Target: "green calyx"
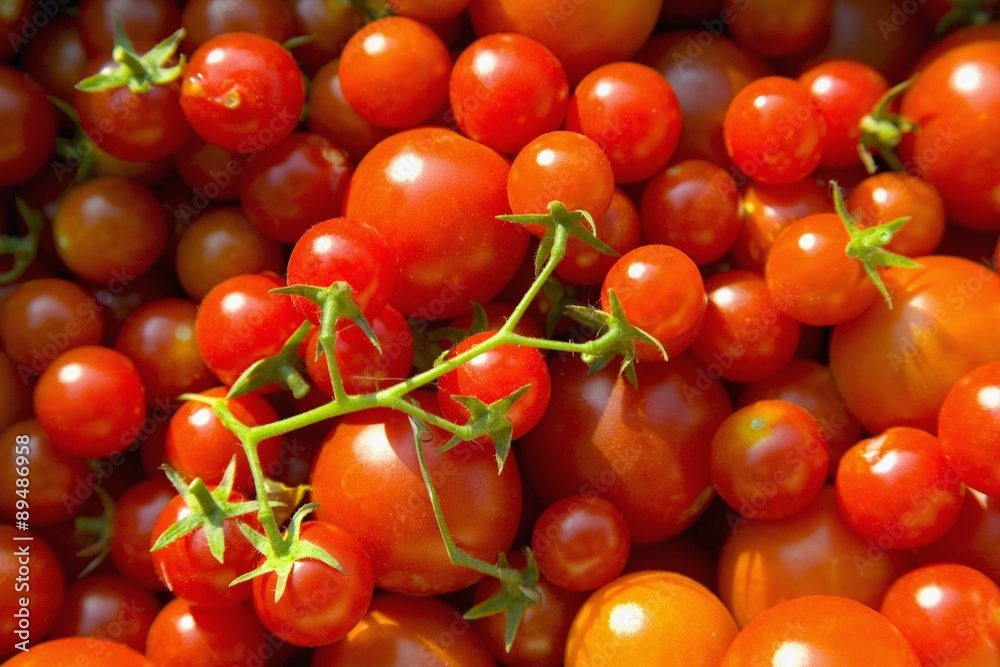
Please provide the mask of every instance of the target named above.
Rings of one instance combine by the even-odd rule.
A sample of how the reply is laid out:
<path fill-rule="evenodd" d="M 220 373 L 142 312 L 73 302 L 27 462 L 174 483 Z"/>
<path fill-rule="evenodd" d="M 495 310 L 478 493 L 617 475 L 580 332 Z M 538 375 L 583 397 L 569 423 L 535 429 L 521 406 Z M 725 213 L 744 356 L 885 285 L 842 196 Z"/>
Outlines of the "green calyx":
<path fill-rule="evenodd" d="M 527 565 L 523 572 L 511 567 L 505 553 L 500 553 L 498 559 L 498 578 L 501 584 L 501 589 L 497 594 L 468 610 L 464 615 L 464 619 L 473 620 L 501 613 L 507 613 L 504 638 L 506 651 L 510 651 L 521 621 L 528 608 L 541 600 L 537 587 L 540 575 L 534 555 L 530 549 L 525 549 Z"/>
<path fill-rule="evenodd" d="M 952 28 L 987 24 L 995 18 L 996 8 L 997 3 L 993 0 L 952 0 L 952 9 L 946 13 L 935 27 L 936 35 L 940 37 Z"/>
<path fill-rule="evenodd" d="M 909 216 L 901 218 L 869 228 L 861 228 L 854 217 L 847 209 L 842 192 L 835 181 L 831 181 L 835 211 L 847 228 L 850 238 L 845 250 L 848 256 L 859 261 L 891 310 L 892 299 L 878 271 L 878 267 L 891 267 L 919 268 L 919 264 L 911 259 L 885 249 L 895 233 L 909 220 Z"/>
<path fill-rule="evenodd" d="M 893 101 L 909 88 L 916 81 L 914 77 L 891 88 L 879 99 L 871 113 L 863 117 L 859 124 L 860 136 L 857 147 L 858 153 L 868 173 L 873 174 L 879 169 L 870 151 L 875 150 L 885 163 L 894 171 L 905 171 L 904 166 L 893 150 L 900 144 L 904 135 L 915 131 L 918 126 L 911 120 L 890 110 Z"/>
<path fill-rule="evenodd" d="M 85 92 L 96 92 L 116 89 L 127 86 L 134 94 L 146 94 L 153 85 L 163 85 L 177 79 L 183 70 L 184 64 L 184 55 L 180 56 L 179 61 L 176 65 L 168 66 L 168 62 L 172 60 L 185 34 L 183 27 L 144 54 L 138 54 L 126 34 L 120 21 L 116 18 L 115 29 L 115 44 L 111 56 L 118 65 L 112 69 L 102 71 L 84 79 L 76 84 L 76 89 Z"/>
<path fill-rule="evenodd" d="M 508 415 L 513 405 L 531 388 L 526 384 L 500 400 L 487 404 L 475 397 L 456 395 L 451 397 L 469 410 L 470 417 L 466 425 L 452 436 L 438 451 L 446 451 L 465 441 L 486 437 L 490 438 L 494 445 L 499 472 L 502 472 L 512 444 L 513 427 Z"/>
<path fill-rule="evenodd" d="M 286 342 L 276 355 L 259 360 L 245 370 L 230 388 L 226 398 L 236 398 L 274 383 L 291 391 L 295 399 L 301 399 L 308 393 L 311 387 L 305 379 L 305 362 L 297 352 L 312 326 L 309 322 L 304 322 Z"/>
<path fill-rule="evenodd" d="M 10 255 L 14 261 L 12 267 L 0 274 L 0 285 L 6 285 L 20 278 L 35 259 L 41 234 L 44 226 L 44 219 L 41 212 L 28 206 L 21 198 L 15 198 L 16 207 L 27 228 L 27 232 L 24 236 L 8 235 L 0 235 L 0 255 Z"/>
<path fill-rule="evenodd" d="M 540 274 L 547 261 L 553 257 L 556 262 L 561 261 L 565 253 L 565 242 L 557 244 L 557 239 L 561 236 L 578 238 L 603 254 L 618 256 L 617 252 L 597 238 L 595 222 L 589 212 L 582 210 L 568 210 L 564 204 L 558 201 L 551 201 L 548 206 L 548 214 L 501 215 L 496 217 L 501 220 L 524 225 L 537 225 L 544 228 L 535 261 L 535 269 L 536 275 Z"/>

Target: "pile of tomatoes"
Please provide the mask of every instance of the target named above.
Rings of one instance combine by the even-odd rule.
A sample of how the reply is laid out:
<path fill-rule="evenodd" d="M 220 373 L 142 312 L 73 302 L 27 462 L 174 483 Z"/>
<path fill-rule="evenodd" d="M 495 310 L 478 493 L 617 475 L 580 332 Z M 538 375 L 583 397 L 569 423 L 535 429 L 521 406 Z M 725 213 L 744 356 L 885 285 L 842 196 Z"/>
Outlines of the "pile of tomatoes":
<path fill-rule="evenodd" d="M 933 665 L 1000 666 L 1000 141 L 1000 36 L 993 3 L 950 0 L 387 0 L 15 0 L 0 12 L 0 465 L 0 657 L 13 667 L 71 665 L 554 666 Z"/>

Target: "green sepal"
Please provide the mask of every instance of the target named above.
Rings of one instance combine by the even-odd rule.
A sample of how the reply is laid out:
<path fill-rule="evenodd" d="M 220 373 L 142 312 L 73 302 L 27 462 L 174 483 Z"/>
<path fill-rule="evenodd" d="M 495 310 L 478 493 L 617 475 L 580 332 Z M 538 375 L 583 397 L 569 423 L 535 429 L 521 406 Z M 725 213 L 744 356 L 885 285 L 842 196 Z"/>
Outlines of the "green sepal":
<path fill-rule="evenodd" d="M 291 51 L 301 46 L 315 42 L 318 37 L 314 34 L 309 34 L 307 35 L 300 35 L 292 37 L 282 43 L 282 47 L 287 51 Z"/>
<path fill-rule="evenodd" d="M 952 9 L 943 16 L 935 27 L 936 36 L 940 37 L 954 27 L 961 27 L 983 25 L 993 20 L 995 12 L 982 0 L 952 0 Z M 988 4 L 995 6 L 995 1 Z"/>
<path fill-rule="evenodd" d="M 179 58 L 179 62 L 175 65 L 167 67 L 167 63 L 173 58 L 185 34 L 184 28 L 179 29 L 144 54 L 138 54 L 126 34 L 119 18 L 115 16 L 115 45 L 112 51 L 112 57 L 118 66 L 108 71 L 103 71 L 85 78 L 76 84 L 76 89 L 85 92 L 96 92 L 127 87 L 135 94 L 146 94 L 153 85 L 163 85 L 177 79 L 183 70 L 185 61 L 183 53 Z"/>
<path fill-rule="evenodd" d="M 79 574 L 77 578 L 82 578 L 96 569 L 110 553 L 112 544 L 112 529 L 116 508 L 115 502 L 107 492 L 100 486 L 94 486 L 93 490 L 100 500 L 102 507 L 102 512 L 101 516 L 83 517 L 77 517 L 74 521 L 74 529 L 77 536 L 87 535 L 96 537 L 92 543 L 76 552 L 78 558 L 92 558 Z"/>
<path fill-rule="evenodd" d="M 860 158 L 869 174 L 875 173 L 878 168 L 870 149 L 874 149 L 893 171 L 906 171 L 894 150 L 901 142 L 904 135 L 915 131 L 919 128 L 915 122 L 890 110 L 891 104 L 915 82 L 916 76 L 891 87 L 877 102 L 871 113 L 864 116 L 859 123 L 860 133 L 857 149 Z"/>
<path fill-rule="evenodd" d="M 0 285 L 6 285 L 18 279 L 28 268 L 36 258 L 39 242 L 44 226 L 44 218 L 41 212 L 27 205 L 24 200 L 19 197 L 15 199 L 16 208 L 27 228 L 27 232 L 24 236 L 6 235 L 0 235 L 0 255 L 5 254 L 11 255 L 13 259 L 13 267 L 0 274 Z"/>
<path fill-rule="evenodd" d="M 498 567 L 501 590 L 495 595 L 468 610 L 463 616 L 466 620 L 473 620 L 505 612 L 507 614 L 504 639 L 506 651 L 510 651 L 520 624 L 528 608 L 540 601 L 540 595 L 537 589 L 539 572 L 536 561 L 530 549 L 525 549 L 527 565 L 523 573 L 510 567 L 506 554 L 500 553 L 498 559 Z"/>
<path fill-rule="evenodd" d="M 309 321 L 304 321 L 286 342 L 278 353 L 255 362 L 243 372 L 230 388 L 226 398 L 231 399 L 244 395 L 273 383 L 290 390 L 296 399 L 301 399 L 310 391 L 310 385 L 305 379 L 305 364 L 298 352 L 312 325 Z"/>
<path fill-rule="evenodd" d="M 538 225 L 544 228 L 535 259 L 535 275 L 539 274 L 549 259 L 555 244 L 556 232 L 557 228 L 563 228 L 568 237 L 578 238 L 588 245 L 604 254 L 618 256 L 617 252 L 596 237 L 596 226 L 590 213 L 584 210 L 569 211 L 562 202 L 553 201 L 548 204 L 548 214 L 499 215 L 497 219 L 524 225 Z"/>
<path fill-rule="evenodd" d="M 454 435 L 436 451 L 446 451 L 465 441 L 487 436 L 493 441 L 498 467 L 498 471 L 502 473 L 504 465 L 508 457 L 512 442 L 513 426 L 508 416 L 510 410 L 514 404 L 518 400 L 530 389 L 530 385 L 524 385 L 507 396 L 488 405 L 476 397 L 457 395 L 450 397 L 469 410 L 470 417 L 460 433 Z"/>
<path fill-rule="evenodd" d="M 869 228 L 861 229 L 855 218 L 847 209 L 842 192 L 835 181 L 831 182 L 835 211 L 847 228 L 850 239 L 845 249 L 847 256 L 859 261 L 890 309 L 892 309 L 892 299 L 884 282 L 878 272 L 877 267 L 888 267 L 919 268 L 920 264 L 909 258 L 889 251 L 884 248 L 892 239 L 893 235 L 909 220 L 909 216 L 901 218 Z"/>

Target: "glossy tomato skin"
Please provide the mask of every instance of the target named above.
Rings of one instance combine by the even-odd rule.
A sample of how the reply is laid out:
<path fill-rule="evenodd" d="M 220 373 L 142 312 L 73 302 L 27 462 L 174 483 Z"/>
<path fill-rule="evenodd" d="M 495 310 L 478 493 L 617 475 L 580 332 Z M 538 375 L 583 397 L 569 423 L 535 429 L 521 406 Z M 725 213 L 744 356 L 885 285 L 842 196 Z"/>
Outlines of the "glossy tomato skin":
<path fill-rule="evenodd" d="M 932 254 L 937 250 L 944 236 L 946 227 L 946 215 L 943 202 L 934 186 L 919 177 L 897 172 L 884 172 L 868 177 L 854 188 L 845 202 L 863 229 L 904 217 L 910 218 L 894 235 L 886 247 L 890 251 L 910 257 Z"/>
<path fill-rule="evenodd" d="M 383 593 L 373 598 L 368 612 L 343 640 L 318 648 L 313 655 L 311 667 L 407 667 L 418 664 L 434 667 L 494 667 L 496 663 L 489 651 L 472 627 L 472 622 L 463 619 L 460 610 L 434 597 L 415 597 Z"/>
<path fill-rule="evenodd" d="M 41 376 L 35 388 L 33 401 L 36 418 L 54 446 L 69 454 L 80 457 L 103 457 L 124 450 L 139 432 L 146 413 L 144 389 L 138 371 L 127 357 L 105 347 L 86 346 L 70 350 L 57 357 Z M 103 400 L 114 395 L 115 401 Z"/>
<path fill-rule="evenodd" d="M 678 534 L 693 523 L 712 499 L 708 446 L 717 427 L 732 409 L 724 389 L 687 354 L 663 364 L 641 363 L 637 366 L 638 389 L 633 389 L 625 378 L 618 377 L 612 367 L 588 376 L 588 367 L 575 358 L 549 360 L 553 388 L 548 409 L 539 424 L 522 439 L 519 455 L 533 489 L 546 505 L 574 495 L 598 495 L 615 505 L 626 518 L 633 545 L 652 544 Z M 677 471 L 670 475 L 659 474 L 664 470 Z"/>
<path fill-rule="evenodd" d="M 32 645 L 29 652 L 19 654 L 4 664 L 5 667 L 75 667 L 85 661 L 91 664 L 105 664 L 117 667 L 158 667 L 158 665 L 145 657 L 142 653 L 112 640 L 89 637 L 69 637 L 65 638 L 49 640 Z"/>
<path fill-rule="evenodd" d="M 0 644 L 0 657 L 5 659 L 19 653 L 23 664 L 39 667 L 50 664 L 34 660 L 39 646 L 31 640 L 31 653 L 21 653 L 14 645 L 23 640 L 14 632 L 28 629 L 28 640 L 43 636 L 57 619 L 65 589 L 64 576 L 57 557 L 50 546 L 42 537 L 30 532 L 15 530 L 14 526 L 0 525 L 0 591 L 4 591 L 0 598 L 0 631 L 4 640 Z M 21 608 L 21 598 L 28 598 L 29 622 L 28 628 L 19 627 L 19 620 L 15 615 Z M 18 590 L 16 578 L 22 575 L 31 577 L 28 590 Z M 24 555 L 18 552 L 24 544 L 28 545 L 28 564 L 23 563 Z M 16 537 L 27 538 L 31 541 L 15 541 Z M 18 571 L 22 568 L 26 569 L 27 573 Z M 25 660 L 30 655 L 32 661 Z"/>
<path fill-rule="evenodd" d="M 0 187 L 7 187 L 25 182 L 41 169 L 53 151 L 57 127 L 57 118 L 53 107 L 37 84 L 15 68 L 0 64 L 0 94 L 5 121 L 0 132 L 0 143 L 5 147 L 3 155 L 0 159 Z"/>
<path fill-rule="evenodd" d="M 664 347 L 668 359 L 672 358 L 685 350 L 697 336 L 704 322 L 707 300 L 701 275 L 693 261 L 679 250 L 670 246 L 652 244 L 639 247 L 621 256 L 609 270 L 601 289 L 601 308 L 606 312 L 611 312 L 610 291 L 614 291 L 630 323 L 648 333 Z M 641 341 L 636 344 L 637 357 L 642 361 L 663 361 L 663 354 L 650 343 Z"/>
<path fill-rule="evenodd" d="M 1000 475 L 995 464 L 1000 450 L 1000 362 L 991 362 L 972 370 L 961 378 L 949 391 L 939 413 L 938 428 L 944 453 L 964 482 L 974 489 L 995 497 L 1000 495 Z"/>
<path fill-rule="evenodd" d="M 195 51 L 185 68 L 181 89 L 181 107 L 193 130 L 210 143 L 241 154 L 253 154 L 277 143 L 292 133 L 298 122 L 305 100 L 305 93 L 300 71 L 292 56 L 279 44 L 265 37 L 246 33 L 230 33 L 210 39 Z"/>
<path fill-rule="evenodd" d="M 902 98 L 901 113 L 920 125 L 921 131 L 916 135 L 908 155 L 908 168 L 934 185 L 942 197 L 949 220 L 971 229 L 992 232 L 1000 231 L 1000 204 L 994 194 L 1000 185 L 1000 177 L 992 167 L 1000 154 L 1000 144 L 987 121 L 1000 107 L 1000 42 L 986 41 L 958 47 L 942 55 L 924 68 L 918 80 Z"/>
<path fill-rule="evenodd" d="M 280 44 L 293 37 L 291 16 L 288 7 L 283 3 L 275 3 L 264 0 L 252 0 L 232 5 L 226 4 L 225 0 L 188 0 L 184 6 L 181 20 L 186 33 L 181 49 L 186 53 L 190 53 L 210 39 L 223 34 L 237 32 L 251 33 L 266 37 Z"/>
<path fill-rule="evenodd" d="M 955 522 L 961 510 L 964 490 L 960 477 L 961 468 L 947 461 L 941 441 L 918 429 L 896 426 L 877 436 L 863 440 L 847 451 L 839 464 L 835 484 L 842 515 L 858 534 L 881 545 L 891 543 L 891 548 L 904 549 L 926 545 L 942 537 Z"/>
<path fill-rule="evenodd" d="M 722 667 L 737 667 L 760 664 L 780 664 L 784 656 L 801 664 L 846 667 L 863 667 L 874 664 L 890 667 L 918 667 L 921 663 L 906 639 L 892 623 L 873 610 L 851 600 L 829 595 L 812 595 L 784 602 L 765 612 L 742 630 L 730 647 L 721 663 Z"/>
<path fill-rule="evenodd" d="M 355 537 L 337 525 L 319 521 L 308 521 L 301 525 L 300 540 L 318 546 L 338 561 L 344 572 L 339 572 L 327 564 L 313 559 L 301 559 L 293 565 L 283 595 L 275 601 L 277 575 L 272 572 L 253 579 L 253 600 L 254 608 L 266 628 L 280 638 L 301 646 L 318 646 L 334 642 L 342 638 L 357 625 L 368 609 L 373 589 L 373 576 L 371 562 L 365 550 Z"/>
<path fill-rule="evenodd" d="M 965 565 L 973 568 L 985 574 L 995 581 L 1000 580 L 1000 553 L 994 547 L 1000 536 L 1000 501 L 967 487 L 964 501 L 958 517 L 950 530 L 938 540 L 915 551 L 917 562 L 923 565 L 948 562 Z"/>
<path fill-rule="evenodd" d="M 980 334 L 1000 326 L 1000 282 L 996 273 L 983 266 L 964 259 L 942 256 L 916 257 L 922 268 L 914 269 L 890 268 L 882 274 L 893 299 L 892 310 L 879 300 L 859 317 L 835 327 L 830 346 L 830 367 L 846 405 L 869 433 L 879 433 L 892 426 L 911 426 L 932 433 L 936 433 L 938 412 L 951 386 L 966 373 L 982 364 L 1000 359 L 1000 338 Z"/>
<path fill-rule="evenodd" d="M 345 217 L 369 224 L 382 234 L 396 256 L 400 273 L 390 303 L 406 316 L 443 320 L 470 310 L 472 300 L 483 304 L 493 298 L 513 276 L 526 252 L 529 235 L 517 225 L 496 220 L 494 216 L 509 213 L 506 184 L 510 165 L 498 153 L 443 128 L 423 128 L 396 133 L 371 150 L 357 166 L 345 205 Z"/>
<path fill-rule="evenodd" d="M 239 664 L 243 661 L 250 662 L 251 657 L 271 655 L 278 640 L 266 637 L 264 628 L 253 611 L 242 605 L 216 609 L 201 607 L 181 598 L 173 598 L 161 609 L 154 620 L 148 635 L 146 651 L 147 657 L 160 667 L 213 667 L 221 663 Z"/>
<path fill-rule="evenodd" d="M 802 3 L 791 0 L 766 0 L 762 2 L 747 3 L 740 0 L 726 0 L 723 11 L 730 17 L 729 28 L 737 41 L 762 56 L 773 57 L 791 54 L 809 45 L 828 28 L 833 0 L 808 0 Z"/>
<path fill-rule="evenodd" d="M 879 611 L 900 630 L 914 649 L 923 664 L 946 664 L 958 667 L 968 667 L 1000 664 L 1000 618 L 996 615 L 1000 606 L 1000 587 L 981 572 L 966 566 L 948 563 L 943 563 L 915 569 L 901 577 L 889 588 Z"/>
<path fill-rule="evenodd" d="M 609 157 L 617 183 L 635 183 L 649 178 L 668 162 L 676 147 L 681 133 L 681 109 L 671 85 L 654 69 L 637 63 L 619 62 L 599 67 L 586 76 L 577 86 L 570 101 L 566 119 L 566 129 L 584 134 L 594 140 Z"/>
<path fill-rule="evenodd" d="M 716 666 L 739 631 L 733 618 L 719 599 L 704 586 L 683 575 L 660 571 L 644 571 L 623 576 L 608 584 L 591 595 L 577 614 L 571 627 L 566 650 L 566 667 L 576 667 L 595 664 L 680 664 L 701 667 Z"/>
<path fill-rule="evenodd" d="M 110 558 L 116 568 L 126 579 L 149 590 L 161 590 L 165 588 L 157 575 L 149 548 L 154 524 L 161 511 L 177 493 L 165 477 L 161 476 L 140 481 L 129 488 L 117 501 L 112 527 Z"/>
<path fill-rule="evenodd" d="M 354 111 L 344 98 L 339 74 L 340 58 L 336 58 L 325 63 L 316 73 L 310 87 L 308 101 L 310 111 L 307 123 L 309 131 L 323 136 L 336 145 L 346 150 L 353 163 L 357 163 L 370 149 L 394 132 L 390 129 L 374 125 L 365 120 Z"/>
<path fill-rule="evenodd" d="M 316 511 L 317 518 L 340 526 L 357 537 L 371 557 L 376 585 L 383 589 L 413 595 L 432 595 L 459 590 L 481 579 L 480 573 L 453 565 L 446 554 L 417 463 L 412 426 L 405 413 L 375 408 L 342 417 L 321 445 L 310 478 L 312 500 L 321 504 Z M 456 541 L 467 552 L 492 562 L 500 551 L 509 548 L 516 532 L 521 504 L 521 492 L 517 462 L 512 454 L 499 475 L 493 449 L 466 442 L 446 452 L 434 452 L 448 439 L 444 432 L 431 426 L 432 438 L 423 444 L 428 468 L 436 483 L 447 525 Z M 419 391 L 411 394 L 424 409 L 438 411 L 433 393 Z M 474 499 L 475 509 L 469 508 L 470 499 Z"/>
<path fill-rule="evenodd" d="M 908 558 L 904 553 L 885 549 L 856 535 L 840 515 L 833 488 L 827 485 L 807 508 L 785 519 L 774 521 L 745 520 L 734 512 L 726 516 L 732 530 L 724 543 L 719 560 L 719 595 L 741 627 L 745 626 L 761 613 L 783 601 L 809 595 L 830 595 L 848 598 L 876 608 L 889 585 L 907 568 Z"/>
<path fill-rule="evenodd" d="M 450 108 L 459 126 L 467 136 L 502 153 L 514 154 L 536 136 L 558 129 L 565 116 L 570 94 L 565 72 L 556 57 L 542 45 L 529 37 L 512 33 L 501 33 L 482 37 L 465 49 L 456 61 L 449 82 Z"/>
<path fill-rule="evenodd" d="M 50 639 L 78 636 L 112 639 L 138 651 L 145 651 L 147 635 L 161 605 L 152 593 L 119 576 L 95 573 L 77 581 L 66 589 L 59 616 L 46 637 Z"/>
<path fill-rule="evenodd" d="M 176 0 L 85 0 L 80 3 L 80 10 L 77 18 L 81 39 L 88 56 L 93 57 L 102 53 L 110 53 L 114 46 L 114 28 L 116 18 L 121 22 L 126 33 L 134 44 L 150 46 L 164 39 L 180 27 L 180 14 Z"/>

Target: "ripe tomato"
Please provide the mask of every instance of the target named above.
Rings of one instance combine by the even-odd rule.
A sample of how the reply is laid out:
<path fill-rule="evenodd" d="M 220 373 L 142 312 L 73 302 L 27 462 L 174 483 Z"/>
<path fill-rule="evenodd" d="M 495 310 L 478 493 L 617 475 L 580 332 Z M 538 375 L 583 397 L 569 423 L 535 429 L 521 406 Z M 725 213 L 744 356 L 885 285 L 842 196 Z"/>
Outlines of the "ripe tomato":
<path fill-rule="evenodd" d="M 852 190 L 846 201 L 847 207 L 858 220 L 860 227 L 865 228 L 909 216 L 908 222 L 894 234 L 886 248 L 893 252 L 911 257 L 932 254 L 939 246 L 945 234 L 946 216 L 943 203 L 934 186 L 920 178 L 905 173 L 883 172 L 865 179 Z"/>
<path fill-rule="evenodd" d="M 312 500 L 322 505 L 315 511 L 318 519 L 336 524 L 356 536 L 370 555 L 376 585 L 385 590 L 414 595 L 433 595 L 465 588 L 483 577 L 475 571 L 453 565 L 447 556 L 417 462 L 413 434 L 409 418 L 402 412 L 375 408 L 343 416 L 324 441 L 314 463 L 310 480 Z M 509 549 L 515 534 L 521 506 L 521 493 L 517 462 L 512 454 L 499 476 L 493 450 L 474 443 L 463 443 L 443 453 L 435 450 L 447 441 L 447 433 L 431 426 L 432 438 L 423 443 L 427 466 L 438 491 L 445 520 L 457 544 L 476 557 L 492 561 L 501 550 Z M 438 412 L 434 393 L 418 391 L 409 395 L 420 401 L 421 407 Z"/>
<path fill-rule="evenodd" d="M 830 367 L 846 405 L 869 433 L 879 433 L 892 426 L 911 426 L 932 433 L 936 433 L 938 412 L 949 389 L 966 373 L 986 362 L 1000 360 L 1000 337 L 980 335 L 982 331 L 1000 330 L 1000 282 L 996 273 L 984 266 L 959 258 L 940 256 L 917 257 L 922 269 L 888 268 L 882 276 L 893 299 L 893 309 L 879 300 L 858 317 L 835 327 L 830 346 Z"/>
<path fill-rule="evenodd" d="M 732 408 L 725 391 L 687 354 L 665 363 L 641 363 L 637 366 L 638 390 L 609 367 L 592 375 L 578 358 L 550 358 L 552 392 L 548 408 L 540 423 L 521 440 L 518 452 L 533 489 L 546 504 L 575 495 L 598 495 L 612 503 L 625 516 L 633 545 L 655 543 L 683 532 L 703 512 L 712 496 L 708 446 L 716 429 Z"/>
<path fill-rule="evenodd" d="M 137 651 L 115 641 L 88 637 L 69 637 L 32 644 L 30 652 L 21 653 L 4 663 L 4 667 L 76 667 L 81 664 L 92 664 L 113 665 L 117 667 L 160 667 Z"/>
<path fill-rule="evenodd" d="M 982 572 L 995 581 L 1000 580 L 1000 552 L 994 548 L 1000 536 L 1000 501 L 967 487 L 963 505 L 958 517 L 950 530 L 938 540 L 915 551 L 918 562 L 924 564 L 950 562 L 969 566 Z"/>
<path fill-rule="evenodd" d="M 344 216 L 370 225 L 383 235 L 398 260 L 399 276 L 390 303 L 406 316 L 443 320 L 470 310 L 472 300 L 482 304 L 493 298 L 513 276 L 526 252 L 529 235 L 517 225 L 496 220 L 494 216 L 509 213 L 506 188 L 509 166 L 505 159 L 488 148 L 443 128 L 424 128 L 397 133 L 370 151 L 359 163 L 349 189 Z"/>
<path fill-rule="evenodd" d="M 213 667 L 219 664 L 254 664 L 254 657 L 264 664 L 267 656 L 272 655 L 279 639 L 265 636 L 265 630 L 254 612 L 242 604 L 220 609 L 201 607 L 181 598 L 174 598 L 163 607 L 154 619 L 147 638 L 146 655 L 159 667 Z"/>
<path fill-rule="evenodd" d="M 42 374 L 35 388 L 33 402 L 36 419 L 54 446 L 66 453 L 79 457 L 104 457 L 123 450 L 131 444 L 139 432 L 146 413 L 145 393 L 139 373 L 127 357 L 106 347 L 86 346 L 67 351 L 56 358 Z"/>
<path fill-rule="evenodd" d="M 126 579 L 149 590 L 160 590 L 165 588 L 156 573 L 150 548 L 153 525 L 163 509 L 177 493 L 164 476 L 138 481 L 118 498 L 112 525 L 110 557 L 116 568 Z"/>
<path fill-rule="evenodd" d="M 92 574 L 75 582 L 66 589 L 58 617 L 47 635 L 48 639 L 77 636 L 116 641 L 138 651 L 145 651 L 147 635 L 161 605 L 154 594 L 116 575 Z"/>
<path fill-rule="evenodd" d="M 808 0 L 804 2 L 793 0 L 766 0 L 762 2 L 745 2 L 741 0 L 727 0 L 724 4 L 724 9 L 732 18 L 728 25 L 735 39 L 746 47 L 763 56 L 774 57 L 789 55 L 809 45 L 822 35 L 829 25 L 833 0 Z"/>
<path fill-rule="evenodd" d="M 340 563 L 343 572 L 338 571 L 326 563 L 312 559 L 297 560 L 293 566 L 281 598 L 275 600 L 277 576 L 273 571 L 253 579 L 253 600 L 254 608 L 266 628 L 280 638 L 300 646 L 320 646 L 340 640 L 359 623 L 369 608 L 373 590 L 373 577 L 371 561 L 361 544 L 353 535 L 336 525 L 320 521 L 302 522 L 300 536 L 301 541 L 321 548 Z"/>
<path fill-rule="evenodd" d="M 596 237 L 620 254 L 634 250 L 640 243 L 640 224 L 639 213 L 630 197 L 621 190 L 616 187 L 608 211 L 600 218 L 595 220 Z M 596 285 L 602 283 L 617 258 L 600 252 L 580 239 L 571 237 L 567 242 L 565 258 L 556 266 L 555 273 L 558 278 L 571 284 L 580 285 Z"/>
<path fill-rule="evenodd" d="M 47 542 L 41 537 L 30 532 L 15 530 L 14 526 L 0 525 L 0 592 L 0 634 L 3 638 L 0 644 L 0 660 L 19 653 L 22 659 L 21 663 L 36 667 L 48 667 L 52 664 L 34 658 L 39 654 L 45 655 L 34 639 L 43 636 L 55 622 L 60 609 L 64 592 L 64 576 L 57 557 Z M 22 638 L 17 631 L 23 632 L 31 647 L 30 653 L 20 653 L 15 646 Z M 15 616 L 23 607 L 21 603 L 22 598 L 27 598 L 28 622 L 22 622 Z M 24 588 L 25 582 L 16 583 L 18 576 L 27 579 L 28 588 Z M 18 664 L 18 658 L 3 665 Z M 15 541 L 15 537 L 28 539 L 24 541 Z"/>
<path fill-rule="evenodd" d="M 1000 472 L 996 464 L 1000 449 L 1000 361 L 985 364 L 964 375 L 947 393 L 939 414 L 938 427 L 943 451 L 960 478 L 971 487 L 994 497 L 1000 496 Z"/>
<path fill-rule="evenodd" d="M 4 121 L 0 135 L 0 145 L 5 146 L 0 161 L 0 187 L 17 185 L 27 181 L 44 166 L 52 152 L 56 138 L 57 120 L 55 111 L 38 85 L 13 67 L 0 64 L 0 96 Z"/>
<path fill-rule="evenodd" d="M 265 0 L 242 0 L 237 4 L 227 4 L 228 0 L 190 0 L 184 4 L 181 20 L 186 33 L 182 48 L 185 53 L 190 53 L 210 39 L 228 33 L 240 32 L 260 35 L 281 44 L 293 37 L 292 20 L 289 8 L 283 3 L 276 3 Z"/>
<path fill-rule="evenodd" d="M 83 0 L 80 4 L 79 13 L 77 18 L 81 39 L 88 56 L 93 57 L 103 53 L 110 53 L 114 46 L 114 32 L 116 19 L 120 21 L 125 32 L 135 44 L 151 46 L 166 38 L 180 27 L 180 13 L 175 0 Z"/>
<path fill-rule="evenodd" d="M 733 619 L 722 603 L 711 591 L 688 577 L 674 573 L 658 571 L 645 571 L 622 576 L 591 595 L 577 614 L 571 627 L 566 650 L 566 667 L 580 667 L 597 664 L 662 664 L 708 667 L 717 665 L 739 631 Z"/>
<path fill-rule="evenodd" d="M 225 149 L 251 155 L 276 144 L 291 134 L 296 127 L 305 101 L 305 93 L 301 73 L 291 54 L 279 44 L 265 37 L 246 33 L 230 33 L 209 39 L 193 53 L 184 71 L 181 92 L 181 106 L 190 125 L 204 140 Z"/>
<path fill-rule="evenodd" d="M 829 595 L 812 595 L 784 602 L 765 612 L 743 629 L 733 642 L 721 663 L 722 667 L 743 667 L 747 665 L 767 664 L 836 665 L 840 667 L 865 667 L 874 664 L 886 667 L 918 667 L 921 663 L 905 638 L 891 622 L 871 609 L 851 600 Z"/>

